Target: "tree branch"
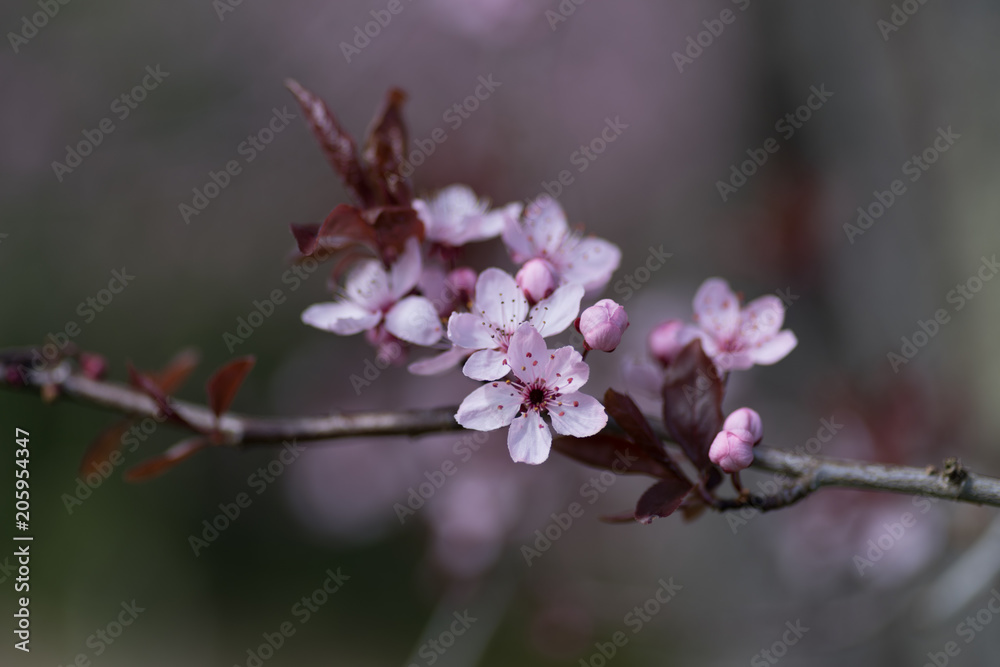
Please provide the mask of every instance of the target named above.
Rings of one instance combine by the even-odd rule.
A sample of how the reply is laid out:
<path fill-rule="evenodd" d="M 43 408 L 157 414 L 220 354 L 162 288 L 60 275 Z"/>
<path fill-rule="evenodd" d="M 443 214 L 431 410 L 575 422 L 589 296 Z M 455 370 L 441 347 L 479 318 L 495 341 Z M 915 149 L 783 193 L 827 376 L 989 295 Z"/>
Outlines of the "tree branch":
<path fill-rule="evenodd" d="M 720 511 L 751 507 L 766 511 L 792 505 L 822 487 L 840 487 L 918 495 L 1000 507 L 1000 479 L 970 473 L 955 459 L 947 460 L 941 469 L 874 464 L 825 458 L 760 446 L 755 449 L 754 467 L 787 476 L 779 490 L 771 495 L 744 494 L 737 498 L 717 500 L 713 508 Z M 426 434 L 462 430 L 454 418 L 456 407 L 420 410 L 345 412 L 316 417 L 257 417 L 228 413 L 218 420 L 207 407 L 171 398 L 171 407 L 192 426 L 204 433 L 219 432 L 221 445 L 280 444 L 289 440 L 304 442 L 350 437 Z M 0 355 L 0 384 L 13 388 L 34 389 L 56 386 L 60 395 L 88 405 L 94 405 L 134 417 L 163 420 L 156 403 L 141 391 L 120 383 L 88 378 L 65 361 L 48 370 L 22 372 L 26 366 L 9 355 Z M 666 437 L 661 427 L 658 435 Z"/>

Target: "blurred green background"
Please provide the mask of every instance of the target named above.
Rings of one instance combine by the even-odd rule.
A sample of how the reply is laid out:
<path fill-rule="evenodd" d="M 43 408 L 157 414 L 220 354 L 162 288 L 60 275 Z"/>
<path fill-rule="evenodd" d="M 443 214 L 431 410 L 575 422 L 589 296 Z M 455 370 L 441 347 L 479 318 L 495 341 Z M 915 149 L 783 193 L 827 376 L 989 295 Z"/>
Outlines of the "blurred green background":
<path fill-rule="evenodd" d="M 463 181 L 498 204 L 531 198 L 569 169 L 574 181 L 558 195 L 570 218 L 623 247 L 623 260 L 607 296 L 661 244 L 673 258 L 625 302 L 633 324 L 620 351 L 593 359 L 590 394 L 622 386 L 620 362 L 643 357 L 645 332 L 664 318 L 690 316 L 690 298 L 703 279 L 719 274 L 750 298 L 777 291 L 795 296 L 786 315 L 800 345 L 783 363 L 733 377 L 726 407 L 750 405 L 764 416 L 767 444 L 795 448 L 815 436 L 824 418 L 845 424 L 821 453 L 923 466 L 955 454 L 975 470 L 998 473 L 1000 281 L 989 283 L 958 311 L 946 296 L 998 250 L 1000 10 L 994 3 L 591 2 L 506 0 L 98 3 L 15 1 L 2 6 L 0 215 L 0 346 L 32 345 L 76 322 L 78 346 L 107 355 L 113 378 L 124 380 L 126 361 L 154 370 L 185 346 L 200 349 L 203 365 L 178 396 L 200 402 L 209 372 L 235 355 L 254 354 L 259 361 L 233 408 L 244 413 L 296 415 L 333 410 L 454 405 L 475 385 L 456 374 L 427 381 L 392 366 L 358 394 L 350 382 L 375 355 L 361 337 L 341 338 L 302 326 L 298 316 L 307 305 L 330 298 L 323 270 L 293 289 L 283 278 L 293 244 L 287 223 L 316 221 L 348 197 L 298 117 L 261 150 L 240 149 L 283 108 L 299 115 L 282 81 L 292 76 L 324 98 L 349 130 L 360 136 L 389 85 L 407 89 L 410 139 L 423 140 L 442 127 L 447 137 L 413 174 L 419 193 Z M 920 665 L 955 640 L 962 664 L 994 664 L 1000 644 L 997 622 L 967 636 L 958 625 L 986 607 L 1000 570 L 995 511 L 844 491 L 824 491 L 792 509 L 739 522 L 715 514 L 686 525 L 678 516 L 646 526 L 613 526 L 597 517 L 631 507 L 645 481 L 620 479 L 529 567 L 522 555 L 595 473 L 556 457 L 538 469 L 513 464 L 495 435 L 402 526 L 393 507 L 451 458 L 461 435 L 313 446 L 263 489 L 250 477 L 276 459 L 276 449 L 203 453 L 148 484 L 125 484 L 121 471 L 183 438 L 183 432 L 162 425 L 81 505 L 66 506 L 85 447 L 114 415 L 5 389 L 0 395 L 0 421 L 9 453 L 0 474 L 13 481 L 14 427 L 31 433 L 31 655 L 3 646 L 3 665 L 69 665 L 81 654 L 94 665 L 249 665 L 267 635 L 289 621 L 296 630 L 263 665 L 767 665 L 766 649 L 789 665 Z M 844 232 L 894 179 L 908 179 L 903 165 L 949 127 L 961 137 L 859 237 Z M 894 372 L 886 358 L 942 307 L 952 318 L 911 361 Z M 222 338 L 276 288 L 288 299 L 232 352 Z M 197 556 L 188 541 L 243 491 L 253 502 Z M 232 159 L 242 171 L 188 223 L 179 209 Z M 718 186 L 771 136 L 781 147 L 723 202 Z M 350 579 L 304 622 L 292 608 L 339 568 Z M 52 167 L 106 118 L 115 128 L 68 174 Z M 79 307 L 123 268 L 136 278 L 91 320 Z M 917 519 L 870 569 L 856 564 L 906 511 Z M 609 117 L 629 126 L 597 159 L 580 163 L 578 149 L 598 136 Z M 777 124 L 806 102 L 814 85 L 834 94 L 788 137 Z M 144 610 L 111 644 L 90 638 L 133 601 Z M 670 578 L 681 590 L 637 631 L 633 616 Z M 449 112 L 490 76 L 501 85 L 459 124 Z M 158 66 L 167 75 L 124 117 L 120 100 Z M 444 637 L 464 610 L 477 619 L 442 655 L 426 642 Z M 3 613 L 13 630 L 14 583 L 5 561 L 0 550 Z M 475 264 L 511 267 L 498 243 L 474 250 Z M 775 648 L 796 621 L 810 629 L 793 645 Z M 628 641 L 606 658 L 618 630 Z M 12 526 L 13 499 L 0 512 Z"/>

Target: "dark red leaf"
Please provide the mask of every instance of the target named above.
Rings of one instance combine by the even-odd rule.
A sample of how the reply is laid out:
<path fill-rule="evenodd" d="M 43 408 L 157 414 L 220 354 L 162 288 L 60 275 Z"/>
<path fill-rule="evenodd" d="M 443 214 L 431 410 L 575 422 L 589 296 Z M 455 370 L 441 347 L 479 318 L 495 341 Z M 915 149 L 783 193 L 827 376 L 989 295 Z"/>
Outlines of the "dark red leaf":
<path fill-rule="evenodd" d="M 196 367 L 200 360 L 199 352 L 191 348 L 187 348 L 176 354 L 160 372 L 150 374 L 150 379 L 167 395 L 173 394 L 180 388 Z"/>
<path fill-rule="evenodd" d="M 129 482 L 135 482 L 146 481 L 165 473 L 176 465 L 209 445 L 208 441 L 199 437 L 185 440 L 173 446 L 161 455 L 147 460 L 136 465 L 125 473 L 124 479 Z"/>
<path fill-rule="evenodd" d="M 407 130 L 402 115 L 402 107 L 407 98 L 405 92 L 397 88 L 393 88 L 388 91 L 386 98 L 369 131 L 364 150 L 363 157 L 369 168 L 369 182 L 382 190 L 386 202 L 392 205 L 409 206 L 412 196 L 406 177 L 401 172 L 405 159 L 408 146 Z"/>
<path fill-rule="evenodd" d="M 634 512 L 631 511 L 627 511 L 611 515 L 602 515 L 597 518 L 602 522 L 611 524 L 636 523 Z"/>
<path fill-rule="evenodd" d="M 414 237 L 422 241 L 425 233 L 424 226 L 413 209 L 400 207 L 382 208 L 375 219 L 374 226 L 379 254 L 387 265 L 393 263 L 402 252 L 408 240 Z"/>
<path fill-rule="evenodd" d="M 182 425 L 194 428 L 176 412 L 169 402 L 169 398 L 156 382 L 150 377 L 136 370 L 130 361 L 127 365 L 129 376 L 130 384 L 147 395 L 153 400 L 164 417 Z"/>
<path fill-rule="evenodd" d="M 663 445 L 654 432 L 648 421 L 631 398 L 610 388 L 606 392 L 604 398 L 604 404 L 608 413 L 635 443 L 652 453 L 659 453 L 664 451 Z"/>
<path fill-rule="evenodd" d="M 309 127 L 318 141 L 328 161 L 360 204 L 365 207 L 375 204 L 372 188 L 358 157 L 357 148 L 351 136 L 344 131 L 324 101 L 293 79 L 286 79 L 285 84 L 295 97 L 303 111 Z"/>
<path fill-rule="evenodd" d="M 641 523 L 648 524 L 655 518 L 669 516 L 678 508 L 685 497 L 694 486 L 689 482 L 671 477 L 658 482 L 644 492 L 637 504 L 635 512 L 635 519 Z"/>
<path fill-rule="evenodd" d="M 111 465 L 109 460 L 113 454 L 119 450 L 122 444 L 122 438 L 134 422 L 130 420 L 123 420 L 115 423 L 101 432 L 90 444 L 84 455 L 79 468 L 79 475 L 83 477 L 95 472 L 102 476 L 107 477 L 103 473 Z"/>
<path fill-rule="evenodd" d="M 334 250 L 360 244 L 367 246 L 373 252 L 377 250 L 377 241 L 375 229 L 366 222 L 357 208 L 341 203 L 331 211 L 321 225 L 292 223 L 290 226 L 301 256 L 310 256 L 322 250 Z"/>
<path fill-rule="evenodd" d="M 554 439 L 552 445 L 553 449 L 581 463 L 598 468 L 610 470 L 618 474 L 645 474 L 657 477 L 673 476 L 671 471 L 662 463 L 639 446 L 621 437 L 603 433 L 581 438 L 561 436 Z"/>
<path fill-rule="evenodd" d="M 723 421 L 721 406 L 724 392 L 724 385 L 713 362 L 702 350 L 700 341 L 696 340 L 688 344 L 666 369 L 663 389 L 663 421 L 669 433 L 699 470 L 709 468 L 708 450 Z"/>
<path fill-rule="evenodd" d="M 210 407 L 217 417 L 227 411 L 243 382 L 255 363 L 255 357 L 247 356 L 233 360 L 221 368 L 208 380 L 206 387 Z"/>

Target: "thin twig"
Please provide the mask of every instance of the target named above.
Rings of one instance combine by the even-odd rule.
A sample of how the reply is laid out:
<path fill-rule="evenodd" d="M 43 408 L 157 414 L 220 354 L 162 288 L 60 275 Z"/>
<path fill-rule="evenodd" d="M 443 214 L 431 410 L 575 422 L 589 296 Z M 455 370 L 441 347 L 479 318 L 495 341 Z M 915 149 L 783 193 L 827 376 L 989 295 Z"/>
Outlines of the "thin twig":
<path fill-rule="evenodd" d="M 712 507 L 721 511 L 752 507 L 762 510 L 778 509 L 795 503 L 822 487 L 841 487 L 919 495 L 1000 507 L 1000 479 L 967 472 L 956 460 L 946 461 L 942 469 L 875 464 L 818 457 L 760 446 L 755 449 L 754 467 L 783 474 L 789 477 L 776 493 L 763 496 L 745 494 L 736 499 L 718 499 Z M 258 417 L 227 413 L 219 421 L 207 407 L 172 398 L 171 406 L 189 424 L 204 433 L 220 432 L 220 445 L 279 444 L 288 441 L 306 442 L 351 437 L 424 434 L 461 430 L 454 418 L 456 407 L 417 410 L 345 412 L 315 417 Z M 45 372 L 16 373 L 18 368 L 0 355 L 0 384 L 34 390 L 57 384 L 61 396 L 135 417 L 160 418 L 160 410 L 152 399 L 134 388 L 117 382 L 91 379 L 74 370 L 65 362 Z"/>

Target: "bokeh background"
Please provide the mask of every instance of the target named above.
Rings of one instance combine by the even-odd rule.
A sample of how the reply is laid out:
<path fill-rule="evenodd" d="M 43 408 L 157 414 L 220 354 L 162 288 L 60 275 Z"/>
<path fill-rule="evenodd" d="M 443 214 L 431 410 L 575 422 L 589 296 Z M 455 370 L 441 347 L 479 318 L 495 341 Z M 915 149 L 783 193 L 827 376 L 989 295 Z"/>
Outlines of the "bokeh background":
<path fill-rule="evenodd" d="M 457 403 L 474 385 L 457 374 L 426 381 L 392 366 L 357 393 L 351 381 L 375 355 L 361 337 L 342 339 L 299 324 L 300 311 L 330 294 L 322 270 L 294 290 L 283 279 L 293 245 L 287 223 L 315 221 L 348 197 L 298 116 L 249 162 L 239 147 L 284 108 L 300 116 L 282 82 L 292 76 L 325 98 L 348 129 L 361 135 L 389 85 L 405 87 L 411 139 L 425 139 L 441 127 L 448 137 L 412 176 L 420 193 L 463 181 L 498 203 L 533 198 L 564 169 L 575 179 L 558 194 L 571 219 L 621 245 L 624 257 L 607 295 L 660 245 L 673 257 L 625 301 L 633 324 L 618 352 L 593 358 L 592 393 L 623 386 L 621 363 L 643 358 L 647 330 L 668 317 L 690 317 L 690 298 L 703 279 L 720 274 L 749 297 L 776 292 L 791 296 L 786 320 L 801 343 L 783 363 L 734 377 L 726 407 L 755 406 L 771 446 L 804 447 L 828 419 L 844 426 L 820 448 L 824 455 L 925 465 L 956 455 L 975 470 L 998 473 L 1000 280 L 988 282 L 958 311 L 947 296 L 998 251 L 1000 10 L 993 2 L 591 2 L 507 0 L 401 0 L 388 23 L 348 60 L 344 49 L 390 2 L 70 2 L 34 32 L 24 27 L 42 3 L 18 0 L 2 6 L 0 238 L 0 345 L 36 345 L 74 320 L 82 329 L 74 342 L 108 357 L 113 377 L 124 379 L 126 361 L 154 370 L 185 346 L 200 349 L 203 365 L 179 396 L 199 401 L 209 372 L 236 354 L 256 354 L 258 363 L 234 406 L 241 412 L 293 415 L 345 409 L 436 406 Z M 741 520 L 711 514 L 689 524 L 675 516 L 646 526 L 608 526 L 597 518 L 632 506 L 644 481 L 619 479 L 529 567 L 522 552 L 595 474 L 558 457 L 538 469 L 511 463 L 499 433 L 464 462 L 455 450 L 462 434 L 313 445 L 262 489 L 254 472 L 277 459 L 275 449 L 205 453 L 145 485 L 125 484 L 120 472 L 183 437 L 162 425 L 84 503 L 67 507 L 85 446 L 115 418 L 95 409 L 4 390 L 0 397 L 5 479 L 13 480 L 13 428 L 29 429 L 32 449 L 32 652 L 12 649 L 13 575 L 3 570 L 4 665 L 69 665 L 81 654 L 94 665 L 255 665 L 252 653 L 286 621 L 297 629 L 265 665 L 601 665 L 615 631 L 628 637 L 608 665 L 770 664 L 762 650 L 790 665 L 922 665 L 953 640 L 961 651 L 951 664 L 994 665 L 1000 645 L 1000 621 L 984 610 L 999 582 L 1000 544 L 994 510 L 847 491 L 823 491 L 790 510 Z M 394 507 L 449 459 L 459 468 L 421 509 L 401 522 Z M 204 210 L 186 222 L 178 209 L 232 159 L 243 169 Z M 886 358 L 942 307 L 950 321 L 896 373 Z M 222 340 L 275 288 L 288 299 L 234 351 Z M 771 136 L 781 147 L 723 202 L 717 185 Z M 58 178 L 52 165 L 107 116 L 115 127 L 76 168 Z M 243 491 L 253 502 L 197 556 L 189 541 Z M 136 279 L 90 322 L 77 309 L 124 267 Z M 351 579 L 304 623 L 292 608 L 338 569 Z M 907 189 L 861 236 L 844 232 L 895 178 Z M 960 136 L 914 183 L 902 169 L 947 127 Z M 609 117 L 628 126 L 582 173 L 572 154 L 599 135 Z M 122 120 L 112 103 L 141 82 L 148 65 L 169 74 Z M 833 94 L 788 138 L 775 125 L 806 102 L 814 85 Z M 481 76 L 501 83 L 457 128 L 444 114 L 474 92 Z M 94 638 L 132 600 L 145 611 L 110 644 Z M 682 588 L 636 631 L 634 614 L 670 579 Z M 429 646 L 466 610 L 476 620 L 442 656 Z M 476 249 L 476 260 L 510 267 L 498 243 Z M 880 538 L 891 547 L 869 566 L 858 565 Z M 788 625 L 809 628 L 794 645 L 779 645 Z M 898 538 L 884 538 L 907 511 L 916 519 Z M 959 625 L 979 612 L 980 632 Z M 11 526 L 12 498 L 0 510 Z M 679 68 L 675 53 L 697 56 Z M 749 474 L 753 489 L 770 478 Z"/>

